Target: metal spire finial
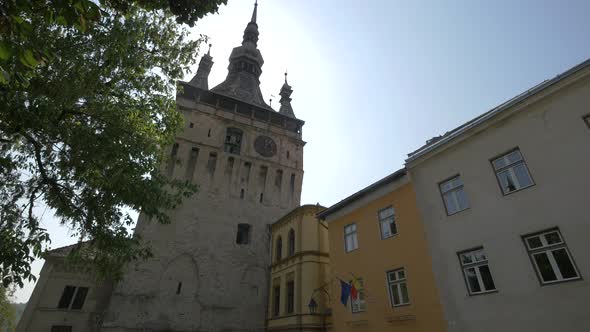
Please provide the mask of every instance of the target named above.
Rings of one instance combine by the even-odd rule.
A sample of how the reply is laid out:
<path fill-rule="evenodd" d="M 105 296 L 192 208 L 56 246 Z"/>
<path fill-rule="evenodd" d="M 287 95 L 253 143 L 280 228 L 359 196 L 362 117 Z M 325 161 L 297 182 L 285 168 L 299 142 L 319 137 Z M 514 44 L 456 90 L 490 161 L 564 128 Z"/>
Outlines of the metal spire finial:
<path fill-rule="evenodd" d="M 210 55 L 210 51 L 212 46 L 211 42 L 208 46 L 209 46 L 209 48 L 207 54 L 208 55 Z"/>
<path fill-rule="evenodd" d="M 257 0 L 255 2 L 254 9 L 251 20 L 251 22 L 256 23 L 257 17 L 257 9 L 258 3 L 257 5 Z"/>
<path fill-rule="evenodd" d="M 286 69 L 284 76 L 285 74 L 285 82 L 287 85 L 287 76 L 288 74 Z"/>

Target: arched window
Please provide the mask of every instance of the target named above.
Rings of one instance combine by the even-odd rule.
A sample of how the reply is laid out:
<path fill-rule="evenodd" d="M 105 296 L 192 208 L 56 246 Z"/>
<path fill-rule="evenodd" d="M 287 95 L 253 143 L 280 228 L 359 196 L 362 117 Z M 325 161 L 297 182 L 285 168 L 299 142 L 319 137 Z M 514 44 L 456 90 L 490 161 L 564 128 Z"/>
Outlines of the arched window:
<path fill-rule="evenodd" d="M 288 247 L 288 256 L 290 256 L 294 255 L 295 251 L 295 232 L 292 228 L 289 232 Z"/>
<path fill-rule="evenodd" d="M 276 261 L 277 261 L 281 260 L 282 256 L 282 238 L 279 236 L 276 242 Z"/>

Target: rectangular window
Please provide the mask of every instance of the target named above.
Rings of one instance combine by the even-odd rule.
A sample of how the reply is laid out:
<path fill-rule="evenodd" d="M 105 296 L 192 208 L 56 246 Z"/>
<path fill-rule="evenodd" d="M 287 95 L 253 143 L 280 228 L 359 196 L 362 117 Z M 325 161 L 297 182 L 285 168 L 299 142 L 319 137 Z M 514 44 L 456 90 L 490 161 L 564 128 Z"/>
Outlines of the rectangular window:
<path fill-rule="evenodd" d="M 519 149 L 516 149 L 491 161 L 494 169 L 500 186 L 504 195 L 532 186 L 534 183 L 529 173 L 528 169 Z"/>
<path fill-rule="evenodd" d="M 293 195 L 295 190 L 295 180 L 296 176 L 295 174 L 291 174 L 290 181 L 290 191 L 291 195 Z"/>
<path fill-rule="evenodd" d="M 345 241 L 345 248 L 346 252 L 349 252 L 358 248 L 357 233 L 356 224 L 351 224 L 344 227 Z"/>
<path fill-rule="evenodd" d="M 236 241 L 237 244 L 248 244 L 250 241 L 250 233 L 251 227 L 249 224 L 241 223 L 238 226 Z"/>
<path fill-rule="evenodd" d="M 211 177 L 214 173 L 216 168 L 217 154 L 218 153 L 212 152 L 209 155 L 209 157 L 207 165 L 207 169 Z"/>
<path fill-rule="evenodd" d="M 542 284 L 548 284 L 563 281 L 567 281 L 581 279 L 570 253 L 558 229 L 554 229 L 531 235 L 525 236 L 524 241 L 532 262 Z"/>
<path fill-rule="evenodd" d="M 192 147 L 189 156 L 189 158 L 186 170 L 185 178 L 190 182 L 192 182 L 192 180 L 195 168 L 198 155 L 199 151 L 199 149 L 195 147 Z"/>
<path fill-rule="evenodd" d="M 387 272 L 387 278 L 389 286 L 390 296 L 390 300 L 393 307 L 397 306 L 408 305 L 410 302 L 407 284 L 405 270 L 403 268 Z"/>
<path fill-rule="evenodd" d="M 172 147 L 168 162 L 167 168 L 167 172 L 168 176 L 172 176 L 173 174 L 175 165 L 177 161 L 177 156 L 179 148 L 179 144 L 178 143 L 174 143 Z"/>
<path fill-rule="evenodd" d="M 240 154 L 241 147 L 241 143 L 243 134 L 242 130 L 235 128 L 227 128 L 226 135 L 224 147 L 224 151 L 228 153 L 236 154 Z"/>
<path fill-rule="evenodd" d="M 381 210 L 378 214 L 380 226 L 381 234 L 381 238 L 383 239 L 391 237 L 397 234 L 397 227 L 395 221 L 395 212 L 393 207 L 389 207 Z"/>
<path fill-rule="evenodd" d="M 65 286 L 60 299 L 58 303 L 58 309 L 68 309 L 75 292 L 76 288 L 76 287 L 67 285 L 69 286 Z"/>
<path fill-rule="evenodd" d="M 466 194 L 464 190 L 464 186 L 462 180 L 459 175 L 454 177 L 439 184 L 440 191 L 444 202 L 447 213 L 447 215 L 452 215 L 456 213 L 460 212 L 469 208 L 469 203 Z"/>
<path fill-rule="evenodd" d="M 72 332 L 72 326 L 59 325 L 55 325 L 51 327 L 51 332 Z"/>
<path fill-rule="evenodd" d="M 294 281 L 288 281 L 286 286 L 287 288 L 287 303 L 286 310 L 287 314 L 290 314 L 294 312 L 294 302 L 295 298 L 294 285 Z"/>
<path fill-rule="evenodd" d="M 471 295 L 481 294 L 495 291 L 496 289 L 489 266 L 487 256 L 482 248 L 472 250 L 459 253 L 459 259 L 470 296 Z"/>
<path fill-rule="evenodd" d="M 275 317 L 280 315 L 280 286 L 275 284 L 273 292 L 274 297 L 273 304 L 273 314 Z"/>
<path fill-rule="evenodd" d="M 367 308 L 365 298 L 365 293 L 363 279 L 357 279 L 358 283 L 359 289 L 357 289 L 357 294 L 356 298 L 351 298 L 351 309 L 353 313 L 366 311 Z"/>
<path fill-rule="evenodd" d="M 583 119 L 586 124 L 590 130 L 590 114 L 588 114 L 584 116 Z"/>
<path fill-rule="evenodd" d="M 71 306 L 71 309 L 76 310 L 78 310 L 82 309 L 84 303 L 89 290 L 88 287 L 78 287 L 77 291 Z"/>
<path fill-rule="evenodd" d="M 275 182 L 275 186 L 280 192 L 282 185 L 282 180 L 283 172 L 282 170 L 278 170 L 276 171 Z"/>

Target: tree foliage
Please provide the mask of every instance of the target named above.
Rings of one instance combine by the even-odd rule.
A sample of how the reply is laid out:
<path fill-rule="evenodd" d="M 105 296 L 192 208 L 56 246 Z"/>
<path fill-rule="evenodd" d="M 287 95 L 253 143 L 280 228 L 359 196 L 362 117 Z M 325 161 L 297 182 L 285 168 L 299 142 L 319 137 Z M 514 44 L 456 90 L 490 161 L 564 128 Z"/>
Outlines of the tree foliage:
<path fill-rule="evenodd" d="M 152 0 L 95 2 L 83 0 L 9 0 L 0 5 L 0 62 L 5 84 L 0 84 L 0 249 L 0 277 L 4 285 L 22 285 L 25 279 L 34 279 L 29 264 L 44 251 L 50 240 L 46 230 L 41 227 L 35 207 L 43 203 L 82 241 L 90 243 L 91 253 L 83 256 L 92 260 L 99 273 L 116 277 L 122 265 L 134 259 L 149 256 L 149 248 L 142 246 L 139 239 L 131 236 L 125 228 L 133 223 L 126 209 L 140 210 L 148 217 L 163 223 L 170 222 L 166 213 L 197 190 L 193 185 L 164 177 L 157 170 L 165 160 L 163 149 L 171 144 L 176 133 L 183 124 L 175 104 L 175 84 L 194 62 L 200 40 L 189 41 L 187 29 L 177 22 L 192 23 L 206 13 L 215 11 L 222 1 L 169 1 Z M 170 10 L 182 11 L 177 17 Z"/>
<path fill-rule="evenodd" d="M 13 305 L 9 301 L 7 291 L 4 287 L 0 286 L 0 332 L 13 332 L 16 327 L 16 310 Z"/>

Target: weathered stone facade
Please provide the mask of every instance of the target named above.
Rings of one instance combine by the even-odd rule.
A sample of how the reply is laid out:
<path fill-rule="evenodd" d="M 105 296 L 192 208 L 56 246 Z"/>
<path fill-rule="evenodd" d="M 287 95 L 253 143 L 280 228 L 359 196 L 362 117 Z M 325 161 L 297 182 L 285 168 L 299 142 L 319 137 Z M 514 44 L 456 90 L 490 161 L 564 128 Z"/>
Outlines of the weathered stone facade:
<path fill-rule="evenodd" d="M 123 279 L 114 286 L 95 282 L 91 275 L 73 271 L 60 271 L 52 258 L 47 261 L 18 331 L 130 332 L 264 331 L 269 280 L 270 252 L 270 225 L 299 205 L 303 173 L 302 121 L 295 118 L 290 102 L 291 89 L 286 80 L 281 92 L 281 110 L 275 111 L 263 101 L 259 85 L 263 59 L 257 47 L 258 34 L 256 7 L 245 31 L 243 44 L 232 51 L 227 79 L 212 89 L 208 90 L 208 76 L 214 61 L 209 54 L 204 55 L 196 75 L 189 83 L 179 81 L 178 110 L 184 115 L 186 127 L 169 150 L 171 160 L 160 170 L 171 177 L 186 180 L 198 185 L 198 193 L 188 199 L 177 209 L 169 212 L 172 222 L 166 225 L 151 221 L 141 214 L 135 231 L 152 247 L 154 258 L 128 266 Z"/>
<path fill-rule="evenodd" d="M 270 256 L 269 241 L 269 225 L 299 205 L 303 172 L 303 142 L 301 136 L 302 121 L 273 110 L 260 100 L 259 78 L 263 59 L 256 47 L 258 32 L 254 14 L 245 32 L 243 44 L 231 53 L 228 79 L 210 91 L 206 90 L 208 68 L 199 71 L 199 79 L 183 84 L 177 99 L 179 110 L 184 114 L 186 127 L 170 150 L 171 162 L 162 169 L 171 177 L 188 180 L 199 185 L 199 191 L 179 208 L 170 212 L 172 224 L 162 225 L 140 216 L 136 232 L 153 247 L 154 258 L 129 268 L 123 281 L 119 282 L 113 294 L 101 331 L 260 331 L 264 329 Z M 207 55 L 207 61 L 202 61 L 201 66 L 211 66 L 211 58 Z"/>

